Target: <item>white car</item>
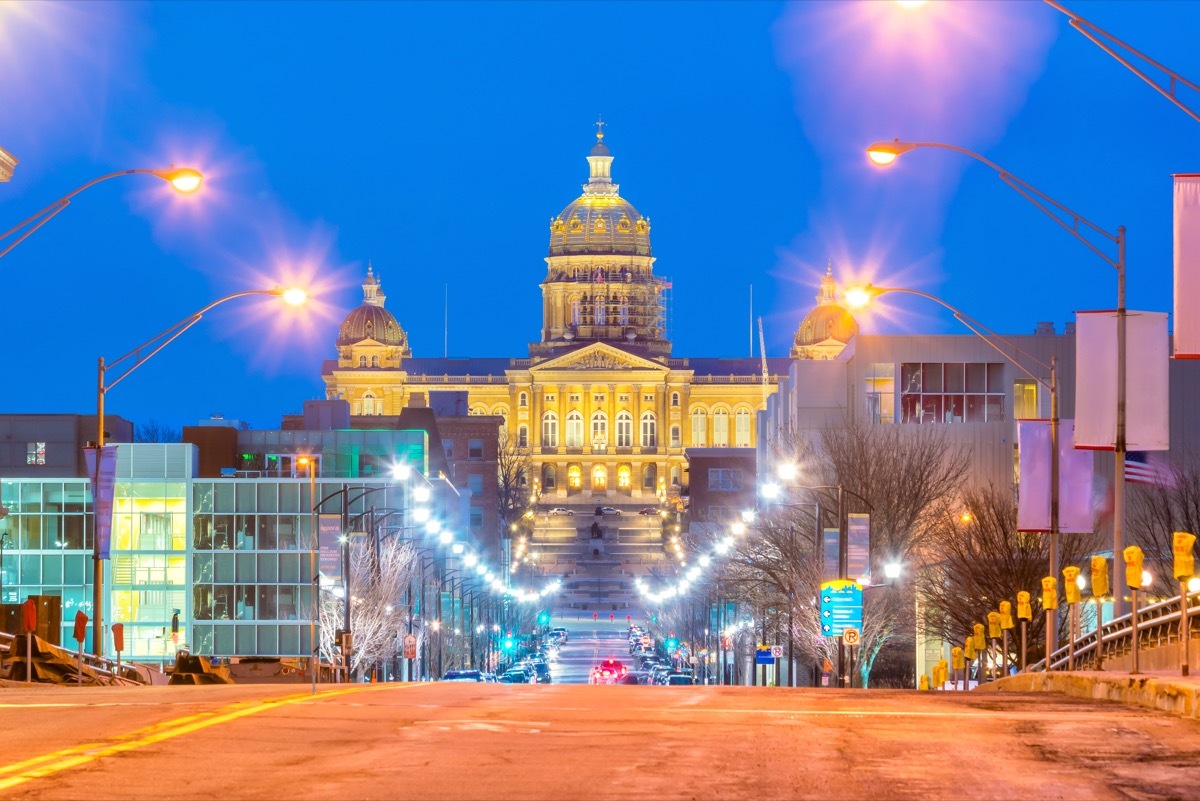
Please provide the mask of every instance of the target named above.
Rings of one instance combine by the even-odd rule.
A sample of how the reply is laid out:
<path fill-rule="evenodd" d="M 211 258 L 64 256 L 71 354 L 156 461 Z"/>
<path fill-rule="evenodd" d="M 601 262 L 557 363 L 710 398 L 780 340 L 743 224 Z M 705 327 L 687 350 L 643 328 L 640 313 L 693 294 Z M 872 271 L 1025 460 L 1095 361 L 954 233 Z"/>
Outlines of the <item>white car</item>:
<path fill-rule="evenodd" d="M 607 507 L 599 507 L 599 513 L 604 516 L 621 516 L 621 511 L 612 507 L 605 506 Z"/>
<path fill-rule="evenodd" d="M 563 515 L 570 516 L 574 516 L 574 511 L 563 507 L 553 507 L 547 513 L 548 515 L 553 516 Z"/>

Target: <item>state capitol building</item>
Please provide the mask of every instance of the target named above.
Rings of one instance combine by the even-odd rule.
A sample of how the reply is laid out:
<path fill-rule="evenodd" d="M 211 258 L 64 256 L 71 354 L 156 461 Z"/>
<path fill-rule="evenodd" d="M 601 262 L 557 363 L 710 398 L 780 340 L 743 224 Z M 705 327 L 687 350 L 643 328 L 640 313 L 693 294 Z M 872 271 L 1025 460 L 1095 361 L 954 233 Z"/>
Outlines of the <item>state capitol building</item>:
<path fill-rule="evenodd" d="M 430 392 L 465 391 L 470 415 L 493 415 L 502 419 L 502 434 L 531 456 L 531 479 L 539 484 L 544 504 L 644 502 L 687 485 L 686 448 L 754 448 L 758 415 L 792 361 L 784 358 L 674 358 L 666 327 L 668 280 L 655 274 L 650 221 L 620 194 L 612 175 L 613 158 L 601 131 L 588 157 L 589 173 L 583 192 L 551 220 L 549 248 L 541 284 L 542 314 L 539 336 L 525 357 L 455 359 L 414 357 L 406 331 L 386 308 L 383 286 L 370 267 L 364 282 L 362 304 L 345 316 L 336 341 L 337 358 L 322 364 L 327 398 L 347 400 L 352 416 L 397 415 L 406 407 L 427 405 Z M 800 323 L 790 358 L 830 359 L 858 332 L 854 319 L 835 302 L 835 283 L 830 274 L 823 279 L 817 307 Z"/>

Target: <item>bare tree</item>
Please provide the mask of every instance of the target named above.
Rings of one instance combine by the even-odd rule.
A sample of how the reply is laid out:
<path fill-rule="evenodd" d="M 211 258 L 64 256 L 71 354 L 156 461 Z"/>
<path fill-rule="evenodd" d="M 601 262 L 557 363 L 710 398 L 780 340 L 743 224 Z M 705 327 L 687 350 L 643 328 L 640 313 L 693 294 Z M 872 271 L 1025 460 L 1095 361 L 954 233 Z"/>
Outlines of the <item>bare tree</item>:
<path fill-rule="evenodd" d="M 520 519 L 531 508 L 531 480 L 530 473 L 532 461 L 529 449 L 520 447 L 517 438 L 512 435 L 506 435 L 502 428 L 497 453 L 499 517 L 506 533 L 510 524 Z"/>
<path fill-rule="evenodd" d="M 961 508 L 945 510 L 929 529 L 916 585 L 925 611 L 922 622 L 925 631 L 949 642 L 960 645 L 976 623 L 986 624 L 988 611 L 996 611 L 1001 600 L 1010 601 L 1016 614 L 1016 593 L 1023 590 L 1030 593 L 1034 613 L 1029 629 L 1030 655 L 1043 648 L 1045 624 L 1041 606 L 1041 579 L 1047 575 L 1049 562 L 1049 537 L 1041 533 L 1021 533 L 1016 530 L 1016 506 L 1011 489 L 965 490 L 961 495 Z M 1078 565 L 1085 571 L 1089 569 L 1085 561 L 1097 544 L 1095 535 L 1061 535 L 1060 565 Z"/>
<path fill-rule="evenodd" d="M 138 443 L 176 443 L 181 442 L 182 436 L 180 430 L 152 419 L 150 421 L 136 426 L 134 441 Z"/>
<path fill-rule="evenodd" d="M 351 570 L 350 578 L 351 628 L 353 635 L 353 649 L 350 666 L 352 672 L 358 674 L 397 655 L 400 644 L 398 638 L 407 624 L 407 611 L 404 604 L 404 591 L 415 577 L 417 562 L 412 544 L 392 538 L 383 540 L 377 547 L 366 537 L 355 537 L 349 543 Z M 345 599 L 336 597 L 333 593 L 323 593 L 321 607 L 321 651 L 324 659 L 333 659 L 334 632 L 343 627 Z"/>
<path fill-rule="evenodd" d="M 1146 569 L 1153 573 L 1155 580 L 1154 587 L 1170 588 L 1169 595 L 1178 590 L 1173 571 L 1173 532 L 1185 532 L 1200 536 L 1200 457 L 1194 451 L 1185 451 L 1175 461 L 1158 466 L 1158 482 L 1152 485 L 1134 485 L 1129 493 L 1130 511 L 1128 527 L 1131 543 L 1141 546 L 1146 558 Z"/>

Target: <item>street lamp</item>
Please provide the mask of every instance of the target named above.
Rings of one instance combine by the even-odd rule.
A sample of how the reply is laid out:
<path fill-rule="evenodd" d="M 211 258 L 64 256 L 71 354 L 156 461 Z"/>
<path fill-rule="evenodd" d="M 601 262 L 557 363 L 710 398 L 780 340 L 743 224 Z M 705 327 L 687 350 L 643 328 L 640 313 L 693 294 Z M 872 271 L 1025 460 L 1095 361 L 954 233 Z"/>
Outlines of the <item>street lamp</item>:
<path fill-rule="evenodd" d="M 92 479 L 94 524 L 93 549 L 93 653 L 98 657 L 102 656 L 103 642 L 103 560 L 108 558 L 107 547 L 101 548 L 100 531 L 100 510 L 96 502 L 100 480 L 101 455 L 105 439 L 104 418 L 106 393 L 186 331 L 199 322 L 205 313 L 218 305 L 237 298 L 254 295 L 282 296 L 289 305 L 299 305 L 306 300 L 306 292 L 298 289 L 283 290 L 277 287 L 269 290 L 247 290 L 227 295 L 211 303 L 116 359 L 107 363 L 103 357 L 98 359 L 97 390 L 97 438 L 95 444 L 95 464 Z M 110 380 L 107 372 L 127 362 L 116 377 Z"/>
<path fill-rule="evenodd" d="M 310 645 L 311 651 L 309 668 L 312 674 L 312 694 L 316 694 L 317 676 L 319 665 L 319 643 L 317 630 L 319 607 L 318 599 L 319 593 L 319 573 L 317 567 L 317 541 L 318 537 L 317 516 L 317 503 L 315 485 L 315 476 L 316 460 L 310 456 L 304 456 L 297 460 L 298 464 L 304 465 L 307 469 L 310 487 L 310 572 L 311 580 L 310 593 Z"/>
<path fill-rule="evenodd" d="M 1059 491 L 1060 456 L 1058 445 L 1059 411 L 1057 379 L 1057 358 L 1052 358 L 1049 365 L 1022 351 L 1015 345 L 937 296 L 922 291 L 904 288 L 868 286 L 850 288 L 845 295 L 846 303 L 853 309 L 863 309 L 874 298 L 887 293 L 911 294 L 931 300 L 950 311 L 954 317 L 1026 376 L 1048 390 L 1050 397 L 1050 461 L 1049 576 L 1058 576 L 1059 532 Z M 1049 372 L 1049 382 L 1030 372 L 1018 359 L 1023 356 Z M 1049 615 L 1047 633 L 1048 650 L 1053 650 L 1057 642 L 1057 619 Z M 994 342 L 993 338 L 1001 341 L 1013 349 L 1011 355 Z M 971 519 L 969 512 L 964 512 L 960 518 L 963 523 L 969 523 Z"/>
<path fill-rule="evenodd" d="M 0 251 L 0 259 L 4 256 L 68 205 L 73 197 L 94 185 L 115 177 L 137 174 L 147 174 L 156 176 L 168 182 L 177 191 L 184 194 L 189 194 L 198 190 L 202 183 L 202 173 L 190 168 L 177 168 L 173 166 L 166 169 L 136 169 L 113 172 L 99 177 L 86 183 L 0 234 L 0 242 L 26 228 L 16 239 Z M 2 164 L 8 154 L 0 148 L 0 172 L 4 172 Z M 14 166 L 16 161 L 9 156 Z M 7 171 L 11 176 L 11 165 Z"/>
<path fill-rule="evenodd" d="M 0 182 L 6 182 L 10 180 L 16 165 L 19 160 L 0 146 Z"/>
<path fill-rule="evenodd" d="M 1117 279 L 1116 336 L 1117 340 L 1116 417 L 1113 517 L 1113 547 L 1114 559 L 1123 552 L 1124 543 L 1126 424 L 1126 249 L 1125 226 L 1119 226 L 1115 235 L 1095 224 L 978 153 L 958 146 L 932 142 L 904 142 L 896 139 L 891 142 L 876 142 L 866 149 L 871 162 L 881 166 L 891 165 L 901 155 L 917 148 L 934 148 L 954 151 L 972 158 L 989 167 L 1007 184 L 1072 235 L 1096 255 L 1116 270 Z M 1116 245 L 1116 257 L 1110 256 L 1085 235 L 1087 230 Z M 1123 615 L 1124 599 L 1122 593 L 1116 592 L 1113 598 L 1113 618 Z"/>

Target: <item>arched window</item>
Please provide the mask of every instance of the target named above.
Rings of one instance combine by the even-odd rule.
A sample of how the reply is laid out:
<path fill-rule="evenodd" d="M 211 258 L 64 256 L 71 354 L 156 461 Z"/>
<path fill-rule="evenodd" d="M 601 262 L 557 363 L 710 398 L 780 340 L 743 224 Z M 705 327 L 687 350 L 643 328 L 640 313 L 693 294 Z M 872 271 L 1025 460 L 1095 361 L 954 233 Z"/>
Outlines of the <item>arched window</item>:
<path fill-rule="evenodd" d="M 676 425 L 672 425 L 670 429 L 670 447 L 676 448 L 681 447 L 681 435 L 680 426 Z"/>
<path fill-rule="evenodd" d="M 377 400 L 373 393 L 369 391 L 364 393 L 362 411 L 363 409 L 363 415 L 375 415 L 382 412 L 377 410 Z"/>
<path fill-rule="evenodd" d="M 518 427 L 517 444 L 519 448 L 529 448 L 528 433 L 528 428 L 525 424 Z"/>
<path fill-rule="evenodd" d="M 716 409 L 713 415 L 713 434 L 712 443 L 714 447 L 728 447 L 729 443 L 729 412 L 725 409 Z"/>
<path fill-rule="evenodd" d="M 374 368 L 378 368 L 380 366 L 379 357 L 378 355 L 372 355 L 370 358 L 370 366 Z"/>
<path fill-rule="evenodd" d="M 630 465 L 624 464 L 618 466 L 617 480 L 617 485 L 619 489 L 631 489 L 631 475 L 632 473 Z"/>
<path fill-rule="evenodd" d="M 642 414 L 641 421 L 641 446 L 645 448 L 650 448 L 657 447 L 657 433 L 656 418 L 653 412 L 646 411 Z"/>
<path fill-rule="evenodd" d="M 542 470 L 541 484 L 544 491 L 556 488 L 556 471 L 554 465 L 550 464 L 544 464 Z"/>
<path fill-rule="evenodd" d="M 576 464 L 568 466 L 568 478 L 569 488 L 574 489 L 581 489 L 581 478 L 582 474 L 581 467 Z"/>
<path fill-rule="evenodd" d="M 632 425 L 633 419 L 631 414 L 627 411 L 622 411 L 618 413 L 616 421 L 616 447 L 632 447 Z"/>
<path fill-rule="evenodd" d="M 522 469 L 518 471 L 517 482 L 519 487 L 528 487 L 528 478 L 526 470 Z"/>
<path fill-rule="evenodd" d="M 469 415 L 474 416 L 482 416 L 487 414 L 487 410 L 481 406 L 475 406 L 470 409 Z"/>
<path fill-rule="evenodd" d="M 583 446 L 583 419 L 581 413 L 573 410 L 567 414 L 566 423 L 565 446 L 571 448 L 578 448 Z"/>
<path fill-rule="evenodd" d="M 607 415 L 602 412 L 596 412 L 592 414 L 591 423 L 591 442 L 594 444 L 607 444 L 608 439 L 607 426 Z"/>
<path fill-rule="evenodd" d="M 672 486 L 680 486 L 680 470 L 679 466 L 673 466 L 671 469 L 671 482 Z"/>
<path fill-rule="evenodd" d="M 596 325 L 606 325 L 606 305 L 605 298 L 600 295 L 596 295 L 594 301 L 594 313 Z"/>
<path fill-rule="evenodd" d="M 643 473 L 643 489 L 649 491 L 655 491 L 657 482 L 657 467 L 653 462 L 645 466 Z"/>
<path fill-rule="evenodd" d="M 629 323 L 629 304 L 628 297 L 624 296 L 620 297 L 619 314 L 619 324 L 626 327 Z"/>
<path fill-rule="evenodd" d="M 528 406 L 528 396 L 526 392 L 519 393 L 518 407 L 524 408 Z"/>
<path fill-rule="evenodd" d="M 361 369 L 367 367 L 368 362 L 367 361 L 367 357 L 364 355 L 360 355 L 358 359 L 358 365 Z"/>
<path fill-rule="evenodd" d="M 597 464 L 592 469 L 592 491 L 602 491 L 606 489 L 607 485 L 607 471 L 605 466 L 601 464 Z"/>
<path fill-rule="evenodd" d="M 671 407 L 679 407 L 680 403 L 680 396 L 678 392 L 673 392 L 671 395 Z"/>
<path fill-rule="evenodd" d="M 541 444 L 546 447 L 557 447 L 558 439 L 558 422 L 557 415 L 551 411 L 544 414 L 542 420 L 542 431 Z"/>
<path fill-rule="evenodd" d="M 707 415 L 705 410 L 701 408 L 697 408 L 692 411 L 691 416 L 691 445 L 694 447 L 703 447 L 706 445 L 707 421 Z"/>
<path fill-rule="evenodd" d="M 500 407 L 493 413 L 501 418 L 501 423 L 499 427 L 499 435 L 500 439 L 505 440 L 507 439 L 507 427 L 508 423 L 507 410 L 506 408 Z"/>
<path fill-rule="evenodd" d="M 753 444 L 751 440 L 751 411 L 742 407 L 735 412 L 735 445 L 738 447 L 749 447 Z"/>
<path fill-rule="evenodd" d="M 571 324 L 577 327 L 581 324 L 581 306 L 579 296 L 572 296 L 569 301 L 570 307 L 570 318 Z"/>

